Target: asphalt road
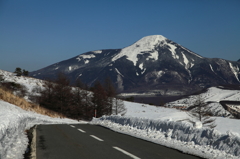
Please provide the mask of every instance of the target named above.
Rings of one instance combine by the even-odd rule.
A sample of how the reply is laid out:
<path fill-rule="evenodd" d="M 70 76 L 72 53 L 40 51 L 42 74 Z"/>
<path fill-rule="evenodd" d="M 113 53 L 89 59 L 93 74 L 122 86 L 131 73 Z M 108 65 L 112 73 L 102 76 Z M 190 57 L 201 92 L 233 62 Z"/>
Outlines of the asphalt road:
<path fill-rule="evenodd" d="M 36 131 L 36 155 L 37 159 L 130 159 L 132 158 L 137 159 L 141 158 L 142 159 L 197 159 L 197 157 L 182 153 L 178 151 L 156 144 L 143 140 L 126 135 L 115 132 L 103 127 L 85 124 L 79 124 L 77 125 L 41 125 L 37 126 Z"/>

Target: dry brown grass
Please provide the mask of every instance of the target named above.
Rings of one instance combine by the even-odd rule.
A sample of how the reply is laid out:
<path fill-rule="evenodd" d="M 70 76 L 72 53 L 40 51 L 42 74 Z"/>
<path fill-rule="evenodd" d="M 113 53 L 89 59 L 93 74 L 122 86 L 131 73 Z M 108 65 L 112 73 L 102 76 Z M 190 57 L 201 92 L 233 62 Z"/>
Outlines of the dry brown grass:
<path fill-rule="evenodd" d="M 49 116 L 52 117 L 63 117 L 65 116 L 61 114 L 42 107 L 38 105 L 31 103 L 27 101 L 23 98 L 16 96 L 9 91 L 2 88 L 0 88 L 0 99 L 7 102 L 17 106 L 25 110 L 30 111 L 36 112 L 36 113 Z"/>

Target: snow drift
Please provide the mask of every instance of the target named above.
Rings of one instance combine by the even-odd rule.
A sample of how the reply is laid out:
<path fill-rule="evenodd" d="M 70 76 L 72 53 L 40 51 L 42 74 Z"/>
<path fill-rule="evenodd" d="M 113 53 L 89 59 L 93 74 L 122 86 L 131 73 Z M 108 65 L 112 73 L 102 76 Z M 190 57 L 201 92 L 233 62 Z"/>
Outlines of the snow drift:
<path fill-rule="evenodd" d="M 35 125 L 42 124 L 52 124 L 73 123 L 77 123 L 79 122 L 73 120 L 67 119 L 53 118 L 35 113 L 34 112 L 26 111 L 16 106 L 6 102 L 0 100 L 0 159 L 22 159 L 28 144 L 28 139 L 26 133 L 25 135 L 25 131 Z"/>
<path fill-rule="evenodd" d="M 207 128 L 195 128 L 190 124 L 186 122 L 178 122 L 167 120 L 157 120 L 147 119 L 132 117 L 110 116 L 103 116 L 105 117 L 97 118 L 93 119 L 91 123 L 94 124 L 98 124 L 103 126 L 108 127 L 115 131 L 127 134 L 150 141 L 166 146 L 174 148 L 187 153 L 199 156 L 206 158 L 229 158 L 235 159 L 239 158 L 240 154 L 240 136 L 236 133 L 234 134 L 230 132 L 223 134 L 216 130 Z"/>

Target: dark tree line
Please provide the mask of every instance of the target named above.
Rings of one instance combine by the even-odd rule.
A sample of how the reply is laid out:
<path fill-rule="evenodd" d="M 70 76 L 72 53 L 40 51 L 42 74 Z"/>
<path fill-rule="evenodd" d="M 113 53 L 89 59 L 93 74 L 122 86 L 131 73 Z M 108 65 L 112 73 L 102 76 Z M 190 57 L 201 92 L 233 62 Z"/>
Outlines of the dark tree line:
<path fill-rule="evenodd" d="M 98 81 L 90 89 L 86 90 L 86 86 L 79 80 L 75 83 L 74 87 L 70 87 L 70 82 L 66 76 L 62 73 L 58 73 L 56 80 L 46 80 L 44 86 L 45 88 L 41 90 L 36 90 L 41 94 L 38 96 L 36 101 L 42 106 L 49 109 L 63 114 L 70 118 L 78 119 L 78 120 L 82 119 L 89 120 L 93 117 L 100 117 L 104 115 L 109 115 L 113 113 L 113 107 L 115 108 L 114 101 L 116 93 L 111 81 L 108 77 L 103 84 Z M 121 114 L 120 110 L 126 111 L 123 102 L 118 105 L 123 109 L 117 109 Z"/>

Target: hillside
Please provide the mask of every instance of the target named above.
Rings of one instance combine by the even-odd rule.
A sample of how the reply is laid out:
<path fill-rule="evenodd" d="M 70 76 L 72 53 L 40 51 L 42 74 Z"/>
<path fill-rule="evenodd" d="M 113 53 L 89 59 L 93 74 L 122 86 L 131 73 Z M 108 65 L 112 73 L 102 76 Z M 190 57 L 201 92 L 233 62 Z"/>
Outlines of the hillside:
<path fill-rule="evenodd" d="M 231 113 L 228 112 L 232 110 L 227 109 L 229 108 L 233 109 L 239 112 L 240 115 L 240 90 L 237 90 L 227 89 L 223 87 L 211 87 L 205 92 L 198 95 L 192 95 L 186 98 L 167 103 L 166 105 L 169 107 L 182 108 L 186 109 L 194 104 L 199 98 L 203 99 L 204 102 L 209 103 L 208 106 L 211 111 L 215 116 L 232 117 Z M 239 102 L 238 104 L 227 104 L 227 106 L 227 107 L 229 107 L 224 109 L 223 105 L 220 103 L 223 101 L 230 101 Z"/>

